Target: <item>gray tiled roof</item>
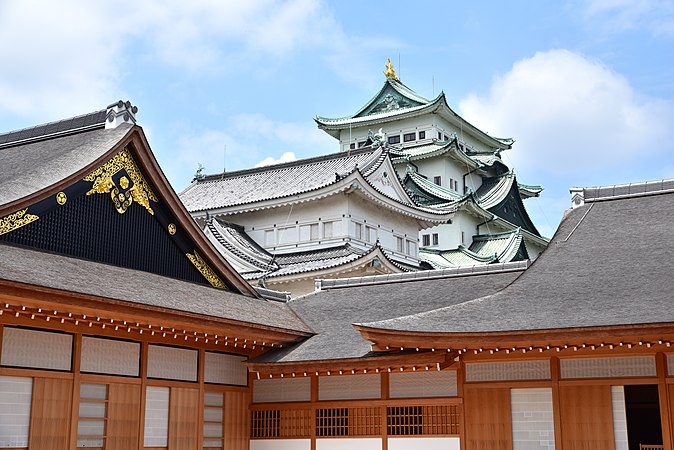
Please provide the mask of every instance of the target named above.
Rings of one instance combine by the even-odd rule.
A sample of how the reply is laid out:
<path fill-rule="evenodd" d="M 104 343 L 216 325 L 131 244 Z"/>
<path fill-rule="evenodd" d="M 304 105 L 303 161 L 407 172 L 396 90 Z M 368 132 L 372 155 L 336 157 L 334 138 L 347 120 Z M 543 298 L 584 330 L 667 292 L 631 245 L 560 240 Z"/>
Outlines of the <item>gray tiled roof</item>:
<path fill-rule="evenodd" d="M 303 332 L 312 332 L 284 303 L 248 297 L 214 288 L 145 272 L 19 247 L 0 242 L 0 279 L 72 292 L 199 314 L 220 318 Z M 96 281 L 92 282 L 94 276 Z"/>
<path fill-rule="evenodd" d="M 0 146 L 0 205 L 17 200 L 54 184 L 64 179 L 90 164 L 117 144 L 131 130 L 131 125 L 125 124 L 113 129 L 104 129 L 102 122 L 99 128 L 92 129 L 74 134 L 67 134 L 47 139 L 40 139 L 21 144 Z M 30 134 L 28 130 L 0 135 L 0 139 L 4 136 L 13 135 L 17 139 L 22 137 L 18 133 L 24 132 Z"/>
<path fill-rule="evenodd" d="M 548 329 L 674 322 L 674 276 L 674 228 L 674 192 L 595 201 L 573 210 L 565 217 L 548 247 L 528 270 L 515 282 L 500 292 L 471 301 L 416 315 L 366 324 L 371 327 L 399 330 L 458 333 Z M 598 198 L 610 195 L 629 195 L 626 189 L 610 190 L 597 188 Z M 674 182 L 666 182 L 661 189 L 674 188 Z"/>
<path fill-rule="evenodd" d="M 303 342 L 283 350 L 262 356 L 255 362 L 296 362 L 301 361 L 352 358 L 366 356 L 370 350 L 370 346 L 351 325 L 357 322 L 381 320 L 408 314 L 412 314 L 462 302 L 492 293 L 506 286 L 518 277 L 523 269 L 522 264 L 513 264 L 514 270 L 505 264 L 508 271 L 500 271 L 495 267 L 481 270 L 494 272 L 479 275 L 449 276 L 444 278 L 422 279 L 401 282 L 402 275 L 371 277 L 372 284 L 335 288 L 321 291 L 290 301 L 289 305 L 317 334 Z M 421 276 L 430 276 L 441 271 L 417 272 Z M 385 284 L 377 283 L 378 279 L 390 281 Z"/>
<path fill-rule="evenodd" d="M 282 164 L 209 176 L 202 180 L 194 182 L 178 195 L 190 212 L 208 210 L 257 202 L 272 199 L 278 199 L 318 189 L 337 182 L 337 173 L 341 177 L 354 171 L 356 166 L 362 167 L 372 159 L 378 151 L 370 149 L 353 151 L 349 154 L 344 152 Z"/>

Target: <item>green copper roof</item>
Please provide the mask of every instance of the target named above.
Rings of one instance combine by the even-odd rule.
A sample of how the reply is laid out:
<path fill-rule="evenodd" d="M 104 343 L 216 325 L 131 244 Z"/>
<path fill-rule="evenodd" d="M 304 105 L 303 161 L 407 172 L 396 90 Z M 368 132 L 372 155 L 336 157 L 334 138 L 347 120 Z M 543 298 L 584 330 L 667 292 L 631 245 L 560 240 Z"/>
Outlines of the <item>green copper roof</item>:
<path fill-rule="evenodd" d="M 529 185 L 518 183 L 518 188 L 520 195 L 523 199 L 534 197 L 538 197 L 544 189 L 541 185 Z"/>
<path fill-rule="evenodd" d="M 469 265 L 482 265 L 494 263 L 510 262 L 527 258 L 526 249 L 522 250 L 522 244 L 523 234 L 521 228 L 509 232 L 487 235 L 478 235 L 473 237 L 473 242 L 468 249 L 461 244 L 457 249 L 443 251 L 424 248 L 419 248 L 419 258 L 430 265 L 435 269 Z"/>

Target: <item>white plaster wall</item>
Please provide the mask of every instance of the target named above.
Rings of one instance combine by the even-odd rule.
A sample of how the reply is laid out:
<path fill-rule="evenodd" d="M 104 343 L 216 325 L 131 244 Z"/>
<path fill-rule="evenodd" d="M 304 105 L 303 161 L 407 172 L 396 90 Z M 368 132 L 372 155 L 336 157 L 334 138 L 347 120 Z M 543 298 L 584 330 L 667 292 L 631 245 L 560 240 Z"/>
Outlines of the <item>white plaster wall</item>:
<path fill-rule="evenodd" d="M 388 438 L 388 450 L 407 450 L 412 449 L 435 450 L 460 450 L 460 439 L 457 437 L 441 438 L 422 437 L 418 438 Z"/>
<path fill-rule="evenodd" d="M 346 449 L 351 450 L 381 450 L 382 446 L 382 440 L 378 438 L 352 438 L 348 439 L 316 439 L 316 450 L 342 450 Z"/>
<path fill-rule="evenodd" d="M 412 162 L 417 166 L 419 173 L 427 177 L 428 180 L 432 182 L 435 176 L 441 176 L 441 186 L 447 189 L 453 189 L 450 185 L 450 179 L 455 180 L 458 184 L 457 192 L 463 195 L 463 189 L 464 185 L 463 176 L 471 170 L 471 167 L 462 166 L 456 161 L 446 156 L 438 157 L 421 160 Z"/>
<path fill-rule="evenodd" d="M 392 253 L 394 259 L 412 264 L 416 264 L 418 260 L 417 250 L 411 255 L 398 252 L 396 237 L 400 236 L 405 240 L 414 241 L 418 250 L 419 224 L 416 219 L 392 211 L 365 201 L 356 195 L 349 195 L 350 199 L 347 216 L 351 221 L 349 228 L 352 243 L 363 248 L 369 248 L 376 241 L 366 242 L 364 234 L 361 239 L 356 238 L 354 222 L 373 226 L 378 230 L 376 234 L 383 248 Z"/>
<path fill-rule="evenodd" d="M 443 250 L 455 249 L 462 243 L 461 238 L 461 232 L 464 232 L 465 247 L 469 247 L 472 242 L 473 235 L 477 234 L 477 225 L 482 222 L 473 216 L 459 210 L 454 217 L 452 224 L 442 224 L 419 232 L 419 238 L 421 243 L 421 235 L 426 234 L 438 233 L 438 245 L 431 247 Z M 487 230 L 485 226 L 480 226 L 480 232 L 484 234 Z M 494 231 L 501 231 L 499 230 L 491 230 Z"/>
<path fill-rule="evenodd" d="M 544 249 L 544 247 L 534 243 L 525 241 L 525 246 L 530 259 L 532 261 L 536 260 L 540 254 L 541 254 Z"/>
<path fill-rule="evenodd" d="M 315 248 L 329 244 L 337 245 L 345 240 L 348 236 L 346 224 L 343 215 L 346 211 L 348 201 L 344 195 L 335 195 L 321 200 L 290 206 L 227 216 L 225 219 L 243 226 L 250 237 L 269 251 L 295 251 L 299 249 L 306 249 Z M 300 226 L 313 224 L 319 224 L 319 240 L 311 241 L 305 233 L 301 233 Z M 265 232 L 269 230 L 273 232 L 275 245 L 265 245 Z M 327 222 L 332 222 L 332 236 L 326 238 L 324 235 L 323 224 Z M 279 240 L 285 244 L 279 244 Z"/>
<path fill-rule="evenodd" d="M 428 115 L 423 117 L 418 117 L 395 121 L 385 124 L 380 124 L 369 127 L 357 127 L 347 128 L 340 133 L 340 150 L 347 151 L 351 143 L 355 143 L 358 149 L 358 143 L 367 140 L 369 130 L 376 134 L 381 126 L 381 128 L 386 137 L 394 135 L 400 135 L 401 143 L 395 145 L 402 145 L 407 146 L 430 142 L 437 137 L 437 133 L 433 126 L 433 115 Z M 404 143 L 402 135 L 405 133 L 416 132 L 418 137 L 418 131 L 425 131 L 426 135 L 425 139 Z"/>
<path fill-rule="evenodd" d="M 310 450 L 311 446 L 311 439 L 270 439 L 262 440 L 254 439 L 250 441 L 250 450 Z"/>

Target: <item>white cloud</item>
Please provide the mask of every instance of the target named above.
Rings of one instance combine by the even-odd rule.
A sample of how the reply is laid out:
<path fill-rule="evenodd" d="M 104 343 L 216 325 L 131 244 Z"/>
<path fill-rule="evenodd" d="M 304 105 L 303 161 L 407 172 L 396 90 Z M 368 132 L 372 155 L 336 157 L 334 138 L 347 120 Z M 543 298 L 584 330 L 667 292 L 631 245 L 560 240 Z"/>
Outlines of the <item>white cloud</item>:
<path fill-rule="evenodd" d="M 119 95 L 125 78 L 133 75 L 133 58 L 159 62 L 193 74 L 235 72 L 257 63 L 260 71 L 273 72 L 274 61 L 302 49 L 322 49 L 327 65 L 335 60 L 342 61 L 354 51 L 353 38 L 347 37 L 329 9 L 321 0 L 231 0 L 225 1 L 203 0 L 150 0 L 122 5 L 112 2 L 94 2 L 87 0 L 66 0 L 58 2 L 42 2 L 38 0 L 10 0 L 0 2 L 0 57 L 4 67 L 0 74 L 0 115 L 31 116 L 38 120 L 54 119 L 100 108 L 112 100 L 110 95 Z M 362 45 L 369 45 L 366 38 Z"/>
<path fill-rule="evenodd" d="M 488 94 L 484 96 L 471 95 L 460 102 L 460 108 L 467 120 L 496 136 L 514 136 L 517 141 L 512 151 L 505 152 L 505 156 L 521 172 L 535 171 L 567 175 L 604 171 L 648 158 L 671 149 L 670 125 L 674 117 L 674 109 L 670 101 L 641 99 L 625 78 L 599 63 L 565 50 L 552 50 L 515 63 L 509 72 L 495 79 Z"/>
<path fill-rule="evenodd" d="M 296 156 L 294 152 L 284 152 L 277 160 L 272 157 L 268 157 L 259 162 L 255 166 L 256 168 L 266 166 L 278 164 L 287 162 L 291 162 L 297 160 Z"/>
<path fill-rule="evenodd" d="M 669 0 L 585 0 L 585 16 L 596 24 L 596 19 L 601 19 L 604 25 L 609 31 L 620 32 L 636 29 L 644 29 L 656 35 L 674 36 L 674 4 Z"/>

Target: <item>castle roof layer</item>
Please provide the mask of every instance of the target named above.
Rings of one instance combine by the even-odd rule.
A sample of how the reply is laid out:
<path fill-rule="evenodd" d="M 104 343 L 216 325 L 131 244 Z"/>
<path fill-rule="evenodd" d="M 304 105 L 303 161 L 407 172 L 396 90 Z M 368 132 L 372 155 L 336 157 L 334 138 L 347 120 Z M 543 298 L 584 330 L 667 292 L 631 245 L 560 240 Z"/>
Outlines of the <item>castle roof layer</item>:
<path fill-rule="evenodd" d="M 579 190 L 584 196 L 584 204 L 572 210 L 566 215 L 547 249 L 518 280 L 499 292 L 473 300 L 431 311 L 388 320 L 364 323 L 363 329 L 406 331 L 455 335 L 470 333 L 496 333 L 529 330 L 576 329 L 587 327 L 624 326 L 666 323 L 674 323 L 671 293 L 674 289 L 672 254 L 674 247 L 674 236 L 670 225 L 674 208 L 674 180 L 664 182 L 636 184 L 625 186 Z"/>
<path fill-rule="evenodd" d="M 476 268 L 468 267 L 443 271 L 424 271 L 405 274 L 384 275 L 350 279 L 325 280 L 325 286 L 333 282 L 334 287 L 292 300 L 288 304 L 317 334 L 309 339 L 280 351 L 264 355 L 256 359 L 256 363 L 289 363 L 314 360 L 330 360 L 371 356 L 369 344 L 352 328 L 351 323 L 367 320 L 380 320 L 406 314 L 411 314 L 466 301 L 503 288 L 521 275 L 526 266 L 526 262 L 522 262 Z"/>

